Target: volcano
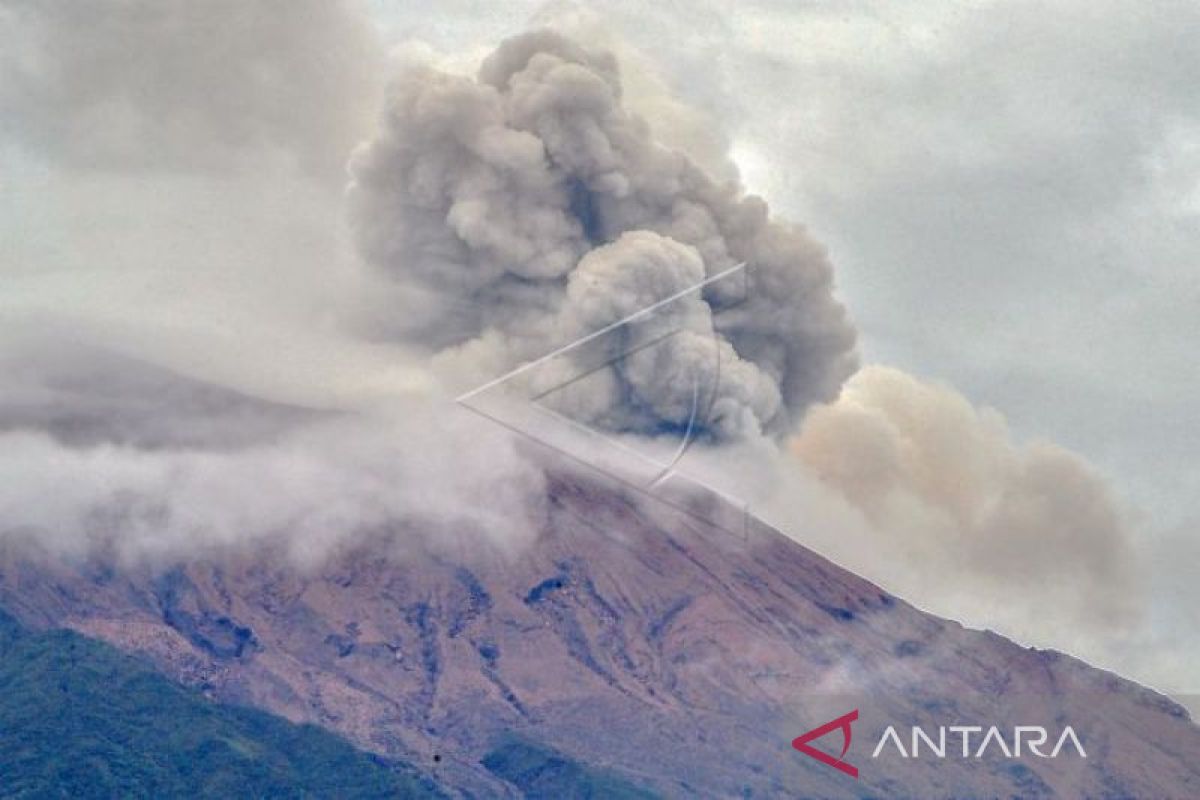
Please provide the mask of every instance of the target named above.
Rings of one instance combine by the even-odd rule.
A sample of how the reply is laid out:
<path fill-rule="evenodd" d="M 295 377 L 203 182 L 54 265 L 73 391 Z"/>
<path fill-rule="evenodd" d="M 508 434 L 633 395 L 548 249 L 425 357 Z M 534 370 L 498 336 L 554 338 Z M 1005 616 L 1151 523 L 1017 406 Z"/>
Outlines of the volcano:
<path fill-rule="evenodd" d="M 1200 797 L 1200 731 L 1183 708 L 1165 696 L 1056 652 L 1035 649 L 925 613 L 752 519 L 743 536 L 582 469 L 547 463 L 546 509 L 529 544 L 514 550 L 481 545 L 433 546 L 434 538 L 406 534 L 413 521 L 343 548 L 320 565 L 300 567 L 267 548 L 166 564 L 122 566 L 96 555 L 71 561 L 9 547 L 0 563 L 0 603 L 32 628 L 67 628 L 149 658 L 165 674 L 222 702 L 252 706 L 333 730 L 367 751 L 420 765 L 448 794 L 465 797 L 566 796 L 537 786 L 551 773 L 575 768 L 614 782 L 576 796 L 753 797 Z M 1071 725 L 1087 755 L 1069 748 L 1057 758 L 1009 758 L 998 748 L 962 759 L 955 742 L 944 758 L 904 757 L 894 747 L 872 754 L 884 728 L 932 730 L 948 725 L 1043 726 L 1053 733 Z M 852 709 L 859 712 L 844 759 L 856 765 L 857 777 L 792 748 L 791 740 Z M 835 733 L 811 743 L 836 758 L 843 744 Z"/>

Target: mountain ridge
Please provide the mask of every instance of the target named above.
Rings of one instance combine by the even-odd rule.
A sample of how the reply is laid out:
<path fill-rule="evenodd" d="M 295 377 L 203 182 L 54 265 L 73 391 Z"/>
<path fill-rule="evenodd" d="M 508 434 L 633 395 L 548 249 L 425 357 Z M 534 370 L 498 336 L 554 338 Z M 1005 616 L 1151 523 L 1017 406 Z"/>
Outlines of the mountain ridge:
<path fill-rule="evenodd" d="M 366 540 L 307 573 L 265 553 L 237 554 L 164 566 L 118 570 L 98 559 L 71 564 L 6 553 L 0 569 L 0 601 L 41 625 L 64 625 L 150 656 L 170 674 L 211 694 L 331 728 L 366 749 L 414 761 L 464 796 L 515 796 L 479 763 L 500 737 L 515 732 L 670 796 L 959 797 L 1119 796 L 1188 797 L 1200 789 L 1200 732 L 1181 707 L 1155 692 L 1061 654 L 1036 650 L 926 614 L 753 520 L 745 541 L 668 505 L 629 492 L 584 471 L 549 471 L 545 512 L 532 543 L 509 551 L 480 545 L 438 546 L 435 532 L 412 533 L 401 551 Z M 872 761 L 861 749 L 851 753 L 863 769 L 857 782 L 790 749 L 791 738 L 828 719 L 848 701 L 865 708 L 856 741 L 874 741 L 882 720 L 935 724 L 938 718 L 984 720 L 1004 725 L 1070 720 L 1097 749 L 1084 768 L 1057 768 L 1065 762 Z"/>

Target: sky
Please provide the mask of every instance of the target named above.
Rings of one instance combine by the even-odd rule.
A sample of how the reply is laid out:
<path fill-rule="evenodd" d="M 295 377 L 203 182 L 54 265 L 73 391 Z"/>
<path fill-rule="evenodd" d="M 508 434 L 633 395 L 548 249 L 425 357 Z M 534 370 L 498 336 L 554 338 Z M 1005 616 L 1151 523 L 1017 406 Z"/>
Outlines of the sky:
<path fill-rule="evenodd" d="M 421 333 L 417 302 L 388 275 L 416 268 L 363 235 L 374 219 L 394 223 L 389 170 L 405 165 L 410 142 L 434 157 L 404 90 L 459 103 L 462 87 L 441 72 L 471 74 L 502 39 L 547 23 L 618 56 L 624 109 L 646 118 L 656 139 L 685 153 L 717 181 L 738 177 L 773 217 L 804 224 L 803 241 L 826 246 L 836 295 L 858 331 L 859 358 L 866 366 L 829 406 L 806 394 L 793 402 L 808 414 L 782 446 L 700 452 L 694 468 L 753 498 L 755 509 L 806 543 L 938 613 L 1061 647 L 1180 694 L 1200 691 L 1200 378 L 1190 357 L 1200 283 L 1188 257 L 1196 251 L 1200 213 L 1199 9 L 1189 3 L 127 3 L 94 13 L 67 2 L 0 1 L 0 402 L 5 533 L 79 526 L 72 548 L 96 538 L 96 505 L 132 490 L 112 526 L 136 527 L 136 548 L 165 550 L 205 536 L 227 543 L 249 530 L 275 530 L 318 507 L 314 530 L 377 523 L 396 512 L 441 517 L 485 477 L 379 444 L 380 423 L 412 435 L 429 428 L 432 379 L 413 350 L 450 342 L 440 361 L 464 360 L 482 379 L 563 342 L 551 304 L 525 296 L 487 326 Z M 473 520 L 484 527 L 517 516 L 538 478 L 501 441 L 482 459 L 518 475 L 509 510 Z M 224 502 L 250 476 L 271 476 L 302 505 L 264 498 L 243 509 Z M 644 237 L 626 244 L 665 252 L 663 263 L 694 270 L 687 252 Z M 346 223 L 347 182 L 383 186 Z M 592 250 L 581 276 L 602 280 L 621 252 Z M 188 399 L 168 411 L 138 403 L 148 387 Z M 487 434 L 465 421 L 448 425 L 455 443 L 479 443 Z M 345 172 L 347 156 L 368 141 L 377 156 Z M 777 423 L 770 398 L 750 401 L 758 422 Z M 737 485 L 734 473 L 768 476 L 772 491 Z M 435 217 L 429 237 L 460 223 Z"/>

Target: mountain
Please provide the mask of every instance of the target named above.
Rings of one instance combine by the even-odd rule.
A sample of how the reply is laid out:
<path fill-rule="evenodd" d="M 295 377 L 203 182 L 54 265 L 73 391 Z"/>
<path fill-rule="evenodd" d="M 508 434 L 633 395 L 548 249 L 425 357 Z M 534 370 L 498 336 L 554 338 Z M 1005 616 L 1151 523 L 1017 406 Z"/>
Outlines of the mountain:
<path fill-rule="evenodd" d="M 32 627 L 66 627 L 151 659 L 167 674 L 213 698 L 256 707 L 333 730 L 368 751 L 414 763 L 452 793 L 477 797 L 1003 797 L 1083 797 L 1190 798 L 1200 796 L 1200 730 L 1181 707 L 1153 691 L 1055 652 L 1033 649 L 926 614 L 752 519 L 742 536 L 587 472 L 552 467 L 544 512 L 531 543 L 500 549 L 467 534 L 442 536 L 409 521 L 306 569 L 265 550 L 155 566 L 121 567 L 101 557 L 72 561 L 8 548 L 0 561 L 0 603 Z M 997 725 L 1010 742 L 1016 725 L 1073 728 L 1088 756 L 1008 759 L 994 747 L 983 757 L 902 758 L 892 749 L 870 756 L 887 725 L 898 727 L 907 745 L 908 726 Z M 860 711 L 847 759 L 860 769 L 856 779 L 792 749 L 792 739 L 851 709 Z M 839 751 L 836 731 L 818 747 Z"/>
<path fill-rule="evenodd" d="M 218 705 L 173 682 L 142 661 L 70 631 L 29 632 L 7 615 L 0 616 L 0 797 L 185 797 L 206 798 L 247 797 L 436 798 L 445 796 L 410 767 L 361 752 L 337 736 L 314 726 L 299 726 L 258 710 Z"/>

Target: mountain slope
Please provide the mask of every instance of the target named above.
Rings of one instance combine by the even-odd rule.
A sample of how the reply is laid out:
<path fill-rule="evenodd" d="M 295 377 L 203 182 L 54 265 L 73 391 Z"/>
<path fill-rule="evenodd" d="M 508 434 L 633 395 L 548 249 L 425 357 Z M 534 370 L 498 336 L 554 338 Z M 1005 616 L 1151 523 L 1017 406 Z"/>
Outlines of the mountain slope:
<path fill-rule="evenodd" d="M 656 795 L 639 787 L 611 772 L 590 768 L 547 748 L 512 737 L 507 737 L 481 759 L 481 764 L 491 773 L 517 788 L 524 796 L 560 800 L 571 798 L 604 798 L 608 800 L 653 800 Z"/>
<path fill-rule="evenodd" d="M 149 665 L 70 631 L 28 632 L 0 612 L 0 795 L 6 797 L 250 797 L 433 798 L 443 796 L 431 783 L 403 765 L 391 764 L 355 749 L 336 736 L 313 726 L 297 726 L 257 710 L 217 705 L 163 677 Z"/>
<path fill-rule="evenodd" d="M 0 600 L 33 624 L 69 626 L 151 656 L 168 672 L 215 695 L 329 727 L 370 750 L 415 761 L 449 787 L 473 796 L 521 796 L 522 789 L 488 769 L 486 758 L 514 734 L 642 787 L 672 797 L 1200 797 L 1200 732 L 1181 708 L 1158 694 L 1062 655 L 1032 649 L 922 613 L 758 523 L 744 540 L 675 509 L 592 477 L 560 470 L 552 475 L 535 543 L 506 553 L 461 537 L 401 529 L 402 551 L 369 541 L 308 572 L 261 552 L 151 569 L 120 570 L 100 561 L 72 564 L 10 552 L 0 564 Z M 870 759 L 870 751 L 885 725 L 1073 725 L 1088 749 L 1088 759 Z M 791 739 L 852 707 L 863 710 L 849 758 L 862 768 L 857 781 L 791 749 Z"/>

